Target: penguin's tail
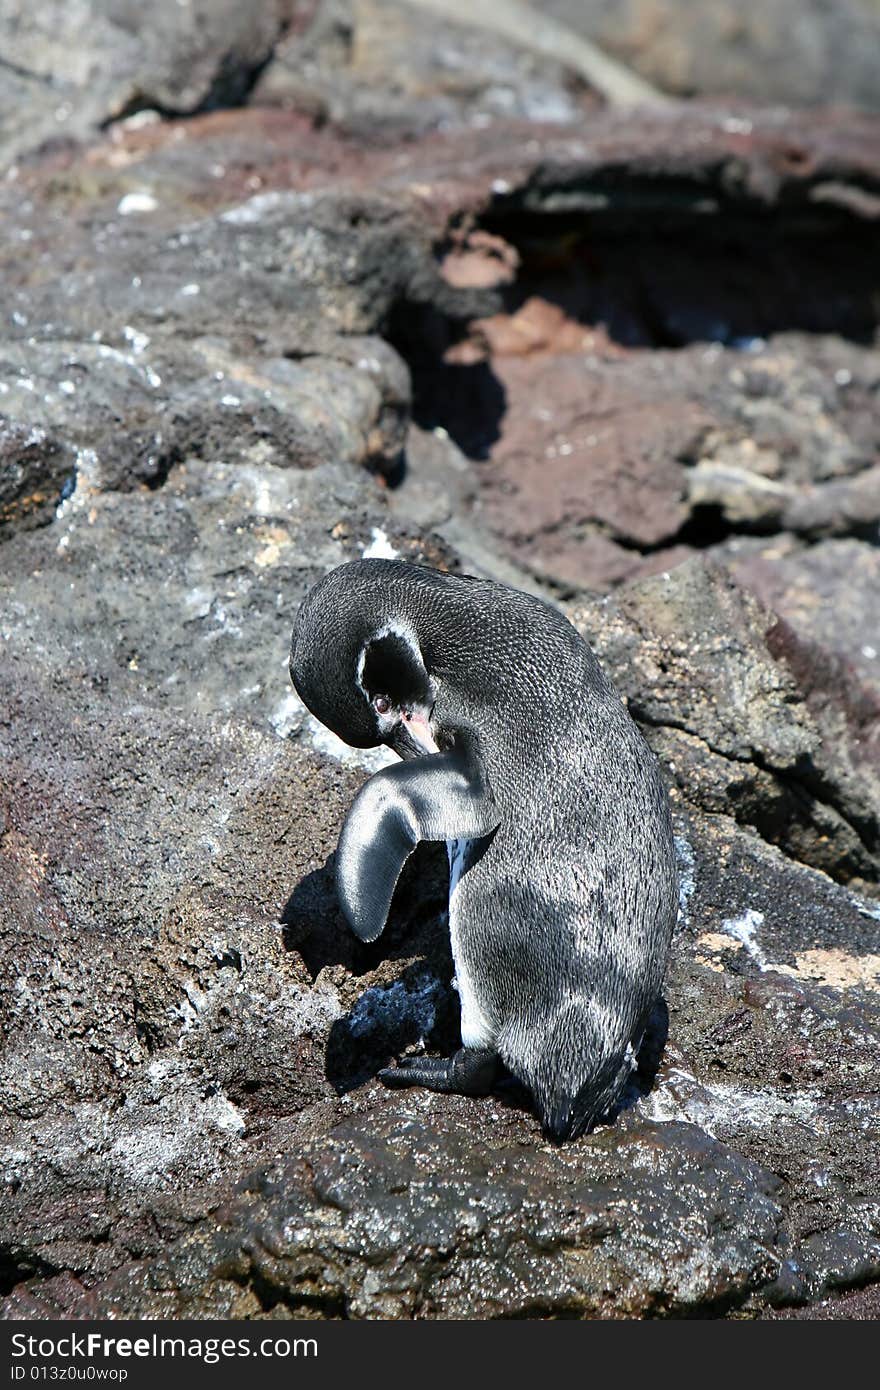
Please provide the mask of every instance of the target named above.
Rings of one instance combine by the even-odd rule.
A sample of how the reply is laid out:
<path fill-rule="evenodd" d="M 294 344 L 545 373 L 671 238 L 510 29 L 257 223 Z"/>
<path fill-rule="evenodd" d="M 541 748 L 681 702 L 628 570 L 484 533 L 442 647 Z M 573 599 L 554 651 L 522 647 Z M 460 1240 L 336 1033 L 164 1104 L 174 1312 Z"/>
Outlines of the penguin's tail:
<path fill-rule="evenodd" d="M 581 1008 L 565 1008 L 559 1015 L 549 1037 L 545 1037 L 537 1066 L 517 1068 L 515 1063 L 507 1064 L 530 1084 L 545 1132 L 553 1140 L 560 1143 L 590 1132 L 618 1103 L 633 1072 L 635 1055 L 629 1042 L 615 1042 L 600 1033 L 589 1016 Z"/>
<path fill-rule="evenodd" d="M 561 1143 L 588 1133 L 613 1110 L 620 1098 L 632 1073 L 632 1066 L 629 1059 L 609 1058 L 574 1094 L 557 1094 L 548 1104 L 541 1104 L 541 1119 L 546 1133 L 554 1142 Z"/>

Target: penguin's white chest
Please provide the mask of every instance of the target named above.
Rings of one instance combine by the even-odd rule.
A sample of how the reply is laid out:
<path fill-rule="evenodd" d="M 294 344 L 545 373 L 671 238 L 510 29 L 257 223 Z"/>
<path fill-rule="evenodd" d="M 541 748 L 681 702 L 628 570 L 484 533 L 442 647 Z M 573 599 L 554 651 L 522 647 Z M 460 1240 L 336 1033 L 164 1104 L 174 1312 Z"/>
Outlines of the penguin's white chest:
<path fill-rule="evenodd" d="M 472 978 L 467 968 L 462 950 L 459 917 L 456 900 L 458 888 L 467 862 L 467 853 L 472 842 L 466 838 L 446 841 L 450 870 L 449 899 L 449 916 L 451 945 L 455 969 L 455 986 L 459 995 L 461 1010 L 461 1032 L 462 1044 L 466 1047 L 478 1047 L 491 1046 L 494 1041 L 494 1032 L 483 1010 Z"/>

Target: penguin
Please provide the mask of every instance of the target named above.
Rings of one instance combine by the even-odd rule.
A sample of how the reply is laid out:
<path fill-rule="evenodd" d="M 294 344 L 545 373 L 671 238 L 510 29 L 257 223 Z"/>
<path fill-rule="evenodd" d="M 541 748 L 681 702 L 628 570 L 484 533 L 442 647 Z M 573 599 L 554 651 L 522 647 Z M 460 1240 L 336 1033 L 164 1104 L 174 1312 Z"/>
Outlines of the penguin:
<path fill-rule="evenodd" d="M 482 578 L 445 573 L 397 560 L 363 559 L 329 571 L 309 592 L 295 617 L 289 669 L 296 692 L 315 716 L 350 746 L 389 746 L 402 760 L 370 776 L 353 801 L 337 842 L 336 877 L 340 905 L 354 933 L 366 943 L 377 939 L 385 925 L 399 872 L 419 841 L 446 841 L 450 862 L 449 928 L 461 1014 L 461 1047 L 451 1058 L 409 1057 L 379 1073 L 383 1083 L 474 1095 L 489 1094 L 502 1065 L 530 1090 L 546 1135 L 559 1142 L 587 1133 L 614 1108 L 628 1080 L 649 1015 L 660 993 L 679 900 L 670 806 L 657 762 L 590 647 L 559 610 L 540 598 Z"/>

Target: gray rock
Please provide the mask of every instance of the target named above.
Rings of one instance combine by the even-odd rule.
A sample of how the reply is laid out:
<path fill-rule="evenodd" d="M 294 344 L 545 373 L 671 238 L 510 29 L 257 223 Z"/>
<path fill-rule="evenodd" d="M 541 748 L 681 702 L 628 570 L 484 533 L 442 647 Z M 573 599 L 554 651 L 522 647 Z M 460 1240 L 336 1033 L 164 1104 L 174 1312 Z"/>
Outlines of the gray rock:
<path fill-rule="evenodd" d="M 227 339 L 200 335 L 187 342 L 153 343 L 147 333 L 125 324 L 120 334 L 109 331 L 110 343 L 65 338 L 37 343 L 8 342 L 0 346 L 0 379 L 9 416 L 24 430 L 26 421 L 35 421 L 67 443 L 67 456 L 87 451 L 95 456 L 104 487 L 125 489 L 141 484 L 157 486 L 176 463 L 189 458 L 311 469 L 327 458 L 382 470 L 393 467 L 401 451 L 407 415 L 408 381 L 405 366 L 382 341 L 364 337 L 347 339 L 337 358 L 305 353 L 298 362 L 286 356 L 244 355 Z"/>
<path fill-rule="evenodd" d="M 516 1116 L 497 1109 L 490 1124 L 465 1101 L 439 1103 L 429 1096 L 351 1120 L 291 1161 L 274 1165 L 231 1199 L 213 1230 L 187 1241 L 185 1277 L 174 1252 L 152 1265 L 129 1267 L 94 1291 L 92 1304 L 106 1316 L 123 1307 L 144 1316 L 186 1316 L 210 1305 L 217 1279 L 235 1287 L 235 1312 L 282 1305 L 292 1317 L 317 1309 L 330 1316 L 399 1318 L 600 1315 L 610 1309 L 633 1316 L 684 1311 L 706 1300 L 720 1309 L 741 1299 L 774 1268 L 778 1182 L 688 1125 L 632 1124 L 575 1152 L 522 1143 Z M 52 1308 L 51 1284 L 45 1303 L 37 1292 L 29 1311 Z M 335 1253 L 342 1248 L 352 1253 L 343 1265 Z"/>
<path fill-rule="evenodd" d="M 412 426 L 407 437 L 403 476 L 388 494 L 389 507 L 393 515 L 406 522 L 425 529 L 437 529 L 467 509 L 475 493 L 476 483 L 467 460 L 443 429 L 428 432 Z"/>
<path fill-rule="evenodd" d="M 638 1106 L 650 1118 L 692 1122 L 744 1155 L 786 1178 L 777 1276 L 761 1291 L 758 1303 L 803 1303 L 839 1287 L 856 1287 L 874 1276 L 880 1195 L 875 1157 L 880 1105 L 871 1076 L 879 1040 L 880 969 L 877 901 L 863 900 L 782 855 L 723 816 L 679 820 L 683 894 L 682 923 L 673 947 L 668 979 L 669 1043 L 655 1089 Z"/>
<path fill-rule="evenodd" d="M 254 102 L 285 105 L 306 111 L 348 133 L 368 133 L 371 141 L 412 138 L 436 129 L 485 125 L 514 118 L 538 122 L 575 122 L 597 100 L 566 66 L 505 41 L 409 5 L 403 0 L 322 0 L 310 25 L 282 41 L 255 86 Z"/>
<path fill-rule="evenodd" d="M 772 539 L 738 538 L 729 542 L 718 552 L 743 585 L 751 589 L 795 630 L 803 643 L 814 647 L 816 664 L 826 664 L 824 675 L 817 672 L 817 685 L 833 685 L 854 712 L 860 701 L 857 686 L 866 687 L 861 732 L 871 742 L 873 719 L 871 695 L 880 696 L 880 619 L 873 601 L 880 583 L 880 555 L 876 546 L 856 539 L 834 539 L 803 547 L 794 538 L 776 537 Z"/>
<path fill-rule="evenodd" d="M 0 160 L 4 165 L 18 155 L 57 138 L 83 138 L 108 122 L 137 110 L 152 109 L 178 115 L 242 102 L 272 51 L 286 15 L 293 7 L 289 0 L 260 0 L 243 8 L 232 0 L 197 0 L 182 7 L 176 0 L 159 0 L 147 10 L 130 0 L 53 0 L 36 8 L 20 0 L 10 0 L 0 18 L 0 46 L 5 57 L 0 75 L 0 100 L 4 129 Z"/>
<path fill-rule="evenodd" d="M 158 1206 L 165 1232 L 209 1209 L 215 1185 L 257 1159 L 263 1117 L 299 1116 L 333 1101 L 354 1053 L 414 1040 L 410 1025 L 380 1018 L 376 1039 L 335 1037 L 329 1077 L 325 1055 L 332 1028 L 362 992 L 348 971 L 335 983 L 336 963 L 354 964 L 323 867 L 343 811 L 371 758 L 348 751 L 314 723 L 289 689 L 286 667 L 291 611 L 317 573 L 372 543 L 371 522 L 393 528 L 367 475 L 333 464 L 309 472 L 189 462 L 156 493 L 88 489 L 83 478 L 49 530 L 17 534 L 5 544 L 2 598 L 4 654 L 0 727 L 5 771 L 2 801 L 3 1052 L 0 1139 L 4 1148 L 3 1224 L 18 1273 L 70 1268 L 95 1279 L 128 1252 L 162 1245 L 150 1213 Z M 285 905 L 303 879 L 317 884 L 310 897 Z M 400 539 L 414 559 L 438 558 Z M 185 1217 L 176 1194 L 186 1191 L 194 1204 Z M 291 951 L 297 933 L 310 937 L 302 953 Z"/>
<path fill-rule="evenodd" d="M 876 879 L 880 850 L 880 765 L 848 722 L 843 710 L 820 693 L 801 657 L 797 633 L 734 583 L 728 572 L 694 558 L 672 570 L 627 586 L 614 601 L 575 613 L 575 620 L 595 643 L 625 698 L 685 798 L 711 813 L 723 812 L 758 828 L 768 840 L 785 846 L 795 857 L 843 879 Z"/>
<path fill-rule="evenodd" d="M 703 93 L 809 106 L 821 103 L 847 102 L 877 108 L 880 97 L 873 55 L 880 40 L 880 22 L 873 0 L 843 0 L 831 7 L 818 0 L 777 0 L 769 7 L 758 0 L 667 0 L 629 0 L 623 5 L 612 0 L 548 0 L 545 11 L 599 44 L 664 90 L 682 96 Z"/>
<path fill-rule="evenodd" d="M 9 336 L 0 343 L 0 390 L 7 417 L 56 436 L 69 450 L 95 453 L 105 487 L 155 486 L 183 458 L 312 467 L 328 458 L 389 472 L 397 466 L 409 418 L 410 386 L 407 367 L 391 346 L 375 334 L 394 304 L 409 297 L 467 310 L 469 295 L 446 286 L 434 267 L 426 237 L 386 202 L 289 195 L 257 197 L 172 233 L 114 219 L 103 223 L 66 281 L 62 302 L 53 282 L 22 285 L 16 296 Z"/>

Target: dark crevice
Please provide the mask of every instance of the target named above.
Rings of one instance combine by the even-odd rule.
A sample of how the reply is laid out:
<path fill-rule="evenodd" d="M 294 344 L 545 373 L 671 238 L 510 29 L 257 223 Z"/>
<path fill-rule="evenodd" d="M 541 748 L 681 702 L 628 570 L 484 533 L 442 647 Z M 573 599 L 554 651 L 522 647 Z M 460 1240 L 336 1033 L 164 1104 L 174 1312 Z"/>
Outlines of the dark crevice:
<path fill-rule="evenodd" d="M 277 41 L 263 58 L 249 64 L 237 55 L 228 52 L 222 56 L 207 93 L 200 101 L 187 108 L 172 107 L 147 92 L 136 92 L 117 112 L 100 123 L 100 130 L 105 131 L 143 111 L 154 111 L 166 122 L 185 120 L 219 110 L 238 108 L 245 105 L 265 69 L 275 56 Z"/>
<path fill-rule="evenodd" d="M 136 1038 L 148 1054 L 152 1054 L 161 1049 L 164 1041 L 161 1031 L 150 1018 L 145 1015 L 139 1001 L 135 999 L 133 1012 Z"/>
<path fill-rule="evenodd" d="M 538 541 L 546 545 L 554 536 L 563 534 L 588 543 L 591 537 L 601 536 L 611 541 L 622 550 L 647 558 L 682 546 L 694 550 L 709 550 L 731 539 L 748 536 L 764 536 L 777 534 L 781 527 L 755 524 L 751 527 L 745 522 L 732 523 L 719 504 L 706 503 L 693 506 L 683 524 L 675 531 L 654 542 L 639 541 L 598 518 L 571 526 L 564 521 L 534 532 L 530 536 L 514 538 L 514 544 L 526 545 Z M 799 536 L 803 549 L 815 542 Z M 573 586 L 568 591 L 573 593 L 578 590 Z M 848 535 L 857 534 L 854 528 Z"/>
<path fill-rule="evenodd" d="M 795 796 L 800 796 L 807 803 L 814 802 L 836 813 L 853 832 L 869 859 L 878 850 L 876 817 L 869 812 L 865 815 L 854 819 L 852 808 L 844 805 L 832 786 L 807 753 L 800 756 L 792 768 L 783 770 L 774 767 L 758 750 L 752 756 L 755 766 L 773 776 Z"/>
<path fill-rule="evenodd" d="M 149 491 L 157 491 L 164 487 L 175 467 L 182 463 L 185 455 L 182 449 L 173 446 L 150 462 L 149 466 L 144 470 L 141 480 Z"/>
<path fill-rule="evenodd" d="M 655 547 L 638 546 L 639 551 L 647 555 L 653 549 L 660 550 L 679 545 L 697 549 L 709 549 L 739 535 L 747 533 L 747 528 L 740 524 L 735 525 L 725 516 L 723 508 L 716 504 L 701 504 L 691 508 L 689 515 L 681 527 L 670 539 L 659 544 Z M 626 544 L 618 538 L 617 544 Z M 756 529 L 750 534 L 758 534 Z"/>
<path fill-rule="evenodd" d="M 563 310 L 566 320 L 600 332 L 630 350 L 680 349 L 699 342 L 748 352 L 776 334 L 792 331 L 840 336 L 860 344 L 872 344 L 880 326 L 880 301 L 876 227 L 841 206 L 810 201 L 812 188 L 806 181 L 782 192 L 773 206 L 725 192 L 719 180 L 699 186 L 687 180 L 640 178 L 623 169 L 605 173 L 589 184 L 524 188 L 496 199 L 478 222 L 451 219 L 447 238 L 435 248 L 438 261 L 464 247 L 475 232 L 501 239 L 520 259 L 515 280 L 495 293 L 501 311 L 511 316 L 534 298 Z M 399 302 L 390 318 L 385 336 L 409 365 L 412 381 L 412 420 L 425 431 L 442 429 L 468 458 L 477 463 L 489 460 L 500 438 L 508 403 L 506 390 L 481 339 L 479 318 L 464 322 L 435 305 Z M 706 551 L 739 536 L 768 536 L 791 530 L 782 516 L 732 521 L 718 503 L 693 506 L 677 532 L 648 545 L 599 525 L 586 527 L 586 534 L 601 532 L 621 548 L 646 557 L 676 547 Z M 872 542 L 876 527 L 856 518 L 840 534 Z M 821 540 L 829 530 L 796 532 L 805 545 Z"/>
<path fill-rule="evenodd" d="M 305 1310 L 312 1316 L 317 1313 L 328 1319 L 348 1320 L 347 1302 L 343 1294 L 334 1295 L 328 1292 L 323 1294 L 295 1293 L 288 1288 L 278 1284 L 261 1271 L 251 1268 L 245 1277 L 231 1276 L 240 1287 L 251 1292 L 257 1298 L 264 1313 L 270 1313 L 279 1308 L 287 1309 L 292 1319 L 301 1318 Z"/>
<path fill-rule="evenodd" d="M 480 221 L 467 230 L 450 222 L 449 236 L 436 248 L 438 261 L 462 245 L 469 232 L 488 232 L 514 249 L 520 261 L 515 281 L 495 292 L 500 310 L 513 315 L 534 297 L 562 309 L 567 319 L 602 332 L 613 342 L 630 349 L 679 349 L 699 342 L 747 350 L 776 334 L 789 331 L 838 335 L 860 344 L 871 345 L 880 325 L 880 303 L 876 228 L 842 208 L 809 203 L 809 189 L 799 189 L 799 199 L 770 206 L 725 198 L 716 191 L 674 180 L 640 181 L 619 173 L 590 188 L 525 190 L 495 201 Z M 433 306 L 406 300 L 393 311 L 385 335 L 409 365 L 413 380 L 413 421 L 427 431 L 441 426 L 469 458 L 485 461 L 499 437 L 507 397 L 489 358 L 479 352 L 478 322 L 465 323 Z M 735 532 L 708 509 L 695 517 L 683 542 L 704 547 Z M 605 206 L 569 212 L 546 210 L 565 200 Z M 471 335 L 472 352 L 455 352 Z M 531 201 L 544 203 L 544 211 L 525 206 Z"/>
<path fill-rule="evenodd" d="M 641 181 L 630 176 L 613 185 L 608 179 L 591 189 L 543 190 L 536 196 L 552 209 L 556 198 L 606 201 L 604 208 L 567 212 L 524 208 L 528 192 L 494 202 L 479 226 L 517 250 L 521 267 L 515 282 L 502 292 L 509 313 L 534 294 L 560 306 L 570 318 L 589 326 L 602 324 L 611 339 L 626 347 L 679 348 L 699 341 L 737 347 L 784 331 L 833 332 L 860 344 L 871 344 L 878 326 L 877 228 L 840 207 L 809 203 L 809 188 L 800 188 L 798 200 L 771 206 L 724 198 L 710 188 L 683 187 L 675 180 Z"/>
<path fill-rule="evenodd" d="M 14 1249 L 10 1244 L 1 1244 L 0 1249 L 0 1296 L 6 1297 L 18 1284 L 36 1278 L 50 1278 L 60 1273 L 60 1269 L 33 1253 Z"/>
<path fill-rule="evenodd" d="M 37 82 L 44 86 L 53 87 L 58 86 L 53 74 L 44 74 L 17 63 L 7 58 L 0 56 L 0 68 L 26 80 Z"/>
<path fill-rule="evenodd" d="M 469 326 L 432 305 L 405 300 L 398 303 L 390 314 L 384 336 L 407 363 L 412 377 L 412 421 L 427 431 L 442 427 L 466 456 L 474 460 L 486 460 L 500 436 L 500 422 L 507 408 L 506 391 L 488 362 L 458 363 L 446 360 L 447 353 L 466 338 Z"/>
<path fill-rule="evenodd" d="M 579 539 L 582 531 L 584 539 L 600 535 L 612 541 L 622 549 L 645 557 L 667 551 L 673 547 L 684 546 L 694 549 L 709 549 L 734 537 L 746 534 L 767 534 L 741 525 L 735 525 L 726 518 L 722 507 L 715 504 L 700 504 L 692 508 L 681 528 L 654 542 L 638 541 L 631 536 L 621 532 L 602 520 L 596 518 L 575 527 L 575 534 Z M 565 521 L 533 533 L 527 540 L 546 542 L 554 536 L 568 530 Z M 526 538 L 520 538 L 523 544 Z"/>

